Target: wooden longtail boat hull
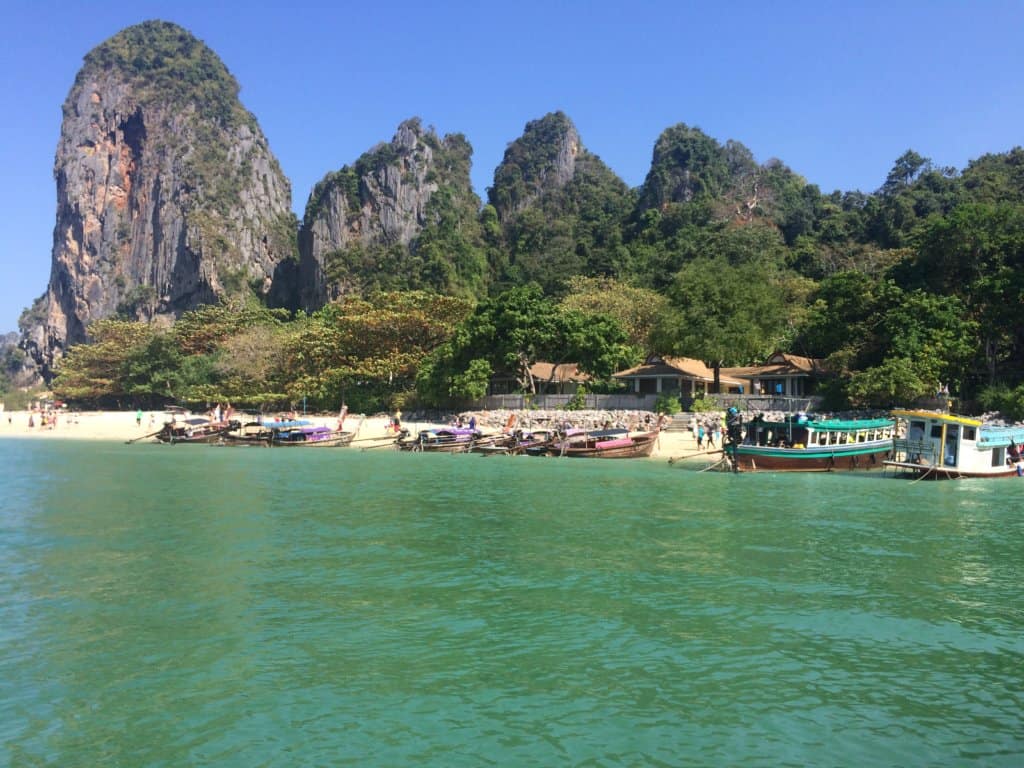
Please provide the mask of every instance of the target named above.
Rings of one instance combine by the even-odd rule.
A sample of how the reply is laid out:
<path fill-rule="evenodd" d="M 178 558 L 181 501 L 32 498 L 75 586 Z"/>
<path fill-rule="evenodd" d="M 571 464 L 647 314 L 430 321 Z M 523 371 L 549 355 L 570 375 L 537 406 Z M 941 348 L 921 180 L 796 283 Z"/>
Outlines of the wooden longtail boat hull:
<path fill-rule="evenodd" d="M 193 434 L 175 434 L 172 432 L 163 431 L 155 436 L 158 441 L 162 443 L 177 445 L 180 444 L 214 444 L 220 442 L 221 438 L 231 428 L 225 427 L 222 429 L 206 432 L 193 432 Z"/>
<path fill-rule="evenodd" d="M 434 441 L 426 441 L 412 440 L 410 441 L 399 441 L 397 444 L 401 450 L 417 452 L 430 452 L 461 453 L 468 452 L 472 447 L 474 441 L 470 440 Z"/>
<path fill-rule="evenodd" d="M 884 440 L 871 443 L 857 443 L 846 446 L 812 446 L 808 448 L 790 448 L 742 445 L 736 446 L 735 460 L 740 471 L 861 471 L 882 468 L 885 459 L 892 453 L 892 440 Z M 731 455 L 731 448 L 726 448 L 726 456 Z"/>
<path fill-rule="evenodd" d="M 658 436 L 656 432 L 611 440 L 589 439 L 577 445 L 571 442 L 561 445 L 554 445 L 548 450 L 552 455 L 579 458 L 589 458 L 614 459 L 650 457 Z"/>
<path fill-rule="evenodd" d="M 272 447 L 307 448 L 317 448 L 346 447 L 352 443 L 355 432 L 335 432 L 326 437 L 322 437 L 314 439 L 298 440 L 283 440 L 271 439 L 268 444 Z"/>

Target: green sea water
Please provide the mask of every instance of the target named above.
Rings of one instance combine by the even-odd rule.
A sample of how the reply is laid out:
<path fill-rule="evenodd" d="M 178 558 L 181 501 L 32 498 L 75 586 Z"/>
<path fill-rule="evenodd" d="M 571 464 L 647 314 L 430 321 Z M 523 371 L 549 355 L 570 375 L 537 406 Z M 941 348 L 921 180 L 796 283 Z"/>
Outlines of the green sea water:
<path fill-rule="evenodd" d="M 915 483 L 871 475 L 722 475 L 671 467 L 665 461 L 602 461 L 437 455 L 354 450 L 291 450 L 0 440 L 0 766 L 652 766 L 957 765 L 1020 766 L 1024 756 L 1024 480 Z"/>

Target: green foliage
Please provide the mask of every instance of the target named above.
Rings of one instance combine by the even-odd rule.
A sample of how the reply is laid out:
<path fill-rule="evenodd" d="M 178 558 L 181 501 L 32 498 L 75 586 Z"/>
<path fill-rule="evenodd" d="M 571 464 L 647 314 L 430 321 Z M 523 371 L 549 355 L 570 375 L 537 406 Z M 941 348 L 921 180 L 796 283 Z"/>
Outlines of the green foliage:
<path fill-rule="evenodd" d="M 985 386 L 979 393 L 977 399 L 982 408 L 988 411 L 997 411 L 1006 419 L 1013 421 L 1024 421 L 1024 384 L 1020 384 L 1015 387 L 1011 387 L 1005 384 Z"/>
<path fill-rule="evenodd" d="M 883 408 L 909 404 L 918 398 L 935 393 L 935 387 L 927 378 L 927 371 L 922 371 L 913 360 L 903 357 L 889 357 L 877 366 L 861 371 L 855 372 L 851 375 L 847 390 L 851 403 L 858 407 Z"/>
<path fill-rule="evenodd" d="M 580 385 L 564 406 L 565 410 L 575 411 L 578 410 L 583 410 L 587 408 L 587 398 L 588 390 L 582 385 Z"/>
<path fill-rule="evenodd" d="M 476 359 L 471 361 L 465 371 L 452 375 L 452 383 L 449 391 L 452 397 L 458 400 L 476 400 L 486 395 L 493 369 L 488 361 L 483 359 Z"/>
<path fill-rule="evenodd" d="M 18 320 L 18 328 L 22 335 L 27 335 L 34 329 L 44 324 L 46 319 L 47 297 L 47 293 L 44 293 L 36 298 L 29 307 L 23 310 Z"/>
<path fill-rule="evenodd" d="M 665 130 L 659 137 L 655 145 L 651 168 L 644 183 L 640 206 L 645 209 L 660 208 L 668 203 L 687 203 L 693 200 L 721 197 L 729 186 L 734 172 L 752 171 L 755 166 L 749 152 L 736 143 L 731 152 L 697 128 L 679 124 Z"/>
<path fill-rule="evenodd" d="M 745 365 L 763 358 L 779 346 L 785 335 L 789 311 L 784 301 L 784 294 L 772 269 L 765 264 L 752 261 L 734 266 L 725 257 L 701 257 L 690 262 L 677 275 L 668 292 L 670 307 L 659 319 L 652 335 L 657 350 L 664 354 L 676 354 L 711 361 L 717 366 L 722 364 Z"/>
<path fill-rule="evenodd" d="M 574 126 L 564 114 L 559 111 L 527 124 L 523 135 L 509 146 L 489 191 L 490 210 L 484 211 L 490 246 L 497 231 L 495 216 L 502 226 L 503 247 L 488 249 L 493 282 L 501 290 L 535 281 L 548 293 L 559 293 L 564 282 L 575 275 L 615 275 L 626 264 L 623 225 L 635 201 L 632 192 L 599 158 L 580 147 Z"/>
<path fill-rule="evenodd" d="M 529 370 L 538 360 L 553 363 L 576 362 L 582 370 L 600 378 L 607 378 L 631 359 L 632 354 L 621 327 L 611 318 L 563 310 L 534 284 L 507 291 L 478 305 L 474 313 L 456 328 L 450 342 L 440 346 L 425 363 L 417 379 L 417 389 L 424 401 L 443 406 L 448 398 L 466 398 L 466 376 L 472 371 L 478 373 L 484 369 L 479 361 L 485 361 L 493 372 L 506 372 L 515 376 L 524 392 L 535 392 L 535 384 Z"/>
<path fill-rule="evenodd" d="M 651 350 L 650 334 L 658 317 L 665 311 L 667 304 L 665 297 L 652 290 L 633 286 L 611 278 L 578 276 L 570 279 L 567 285 L 567 292 L 560 305 L 565 311 L 577 311 L 587 316 L 603 315 L 614 318 L 626 334 L 629 344 L 645 353 Z"/>
<path fill-rule="evenodd" d="M 721 407 L 716 399 L 709 397 L 699 396 L 694 399 L 690 405 L 690 411 L 697 413 L 706 413 L 721 410 Z"/>
<path fill-rule="evenodd" d="M 439 139 L 432 129 L 423 133 L 418 117 L 403 123 L 399 131 L 411 130 L 418 139 L 410 148 L 396 140 L 376 147 L 359 158 L 354 165 L 326 175 L 315 187 L 306 206 L 303 225 L 307 233 L 341 195 L 344 204 L 339 206 L 347 218 L 343 225 L 351 228 L 367 208 L 377 205 L 369 193 L 384 177 L 385 169 L 402 170 L 402 184 L 413 186 L 422 180 L 407 168 L 425 169 L 419 194 L 428 198 L 422 214 L 422 226 L 410 242 L 352 240 L 351 244 L 324 254 L 326 282 L 343 293 L 371 293 L 375 291 L 423 290 L 471 299 L 483 294 L 488 280 L 487 250 L 479 216 L 479 200 L 473 192 L 469 176 L 472 148 L 460 133 Z"/>
<path fill-rule="evenodd" d="M 129 290 L 118 304 L 116 314 L 125 319 L 137 319 L 141 316 L 149 318 L 154 312 L 158 297 L 156 289 L 149 285 L 141 284 Z"/>
<path fill-rule="evenodd" d="M 681 404 L 678 396 L 670 393 L 663 393 L 658 396 L 654 406 L 654 412 L 662 414 L 674 415 L 681 411 Z"/>
<path fill-rule="evenodd" d="M 87 329 L 93 343 L 75 345 L 68 349 L 61 361 L 52 388 L 58 398 L 74 401 L 96 401 L 125 398 L 137 392 L 137 383 L 132 377 L 138 359 L 151 344 L 156 334 L 155 329 L 147 324 L 114 319 L 94 321 Z"/>
<path fill-rule="evenodd" d="M 154 20 L 128 27 L 87 53 L 77 84 L 82 86 L 95 70 L 117 70 L 127 76 L 141 99 L 157 96 L 175 108 L 195 107 L 203 118 L 215 121 L 226 127 L 252 120 L 238 102 L 239 86 L 217 55 L 203 43 L 177 24 Z M 65 104 L 65 113 L 72 109 L 72 104 Z"/>

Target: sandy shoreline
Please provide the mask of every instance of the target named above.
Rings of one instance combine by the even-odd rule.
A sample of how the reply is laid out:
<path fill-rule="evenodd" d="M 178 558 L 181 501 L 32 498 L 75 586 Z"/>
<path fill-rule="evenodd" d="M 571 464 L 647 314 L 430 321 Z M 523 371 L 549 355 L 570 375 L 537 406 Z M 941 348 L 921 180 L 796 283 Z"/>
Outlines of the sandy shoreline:
<path fill-rule="evenodd" d="M 136 423 L 136 411 L 88 411 L 71 413 L 59 412 L 56 426 L 41 428 L 39 414 L 32 414 L 34 426 L 28 427 L 30 411 L 5 411 L 0 414 L 0 438 L 111 441 L 127 442 L 136 440 L 140 443 L 155 441 L 149 435 L 158 430 L 168 417 L 165 411 L 143 411 L 141 425 Z M 651 458 L 658 460 L 682 457 L 688 462 L 707 463 L 719 455 L 697 451 L 695 441 L 689 430 L 662 432 Z M 356 438 L 372 446 L 376 440 L 385 441 L 394 437 L 388 418 L 383 416 L 365 417 L 358 414 L 348 415 L 345 424 L 346 429 L 358 430 Z M 315 424 L 336 427 L 338 417 L 331 415 L 309 415 L 304 418 Z M 441 426 L 433 423 L 408 421 L 402 424 L 413 436 L 423 429 Z"/>

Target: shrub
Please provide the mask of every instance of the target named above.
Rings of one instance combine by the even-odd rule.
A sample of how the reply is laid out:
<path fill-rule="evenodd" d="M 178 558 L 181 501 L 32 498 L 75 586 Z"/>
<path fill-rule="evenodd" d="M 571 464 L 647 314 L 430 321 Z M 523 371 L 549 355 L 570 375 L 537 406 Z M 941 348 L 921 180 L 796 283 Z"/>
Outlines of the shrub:
<path fill-rule="evenodd" d="M 718 401 L 712 397 L 699 396 L 693 400 L 691 407 L 691 411 L 696 412 L 708 412 L 720 410 L 720 407 Z"/>
<path fill-rule="evenodd" d="M 653 409 L 660 414 L 674 415 L 681 411 L 681 405 L 678 398 L 674 395 L 669 393 L 663 393 L 658 396 Z"/>
<path fill-rule="evenodd" d="M 564 409 L 572 411 L 583 410 L 587 408 L 587 404 L 586 399 L 587 391 L 585 387 L 581 385 L 566 404 Z"/>

